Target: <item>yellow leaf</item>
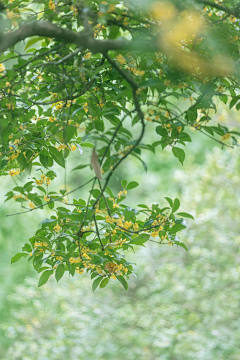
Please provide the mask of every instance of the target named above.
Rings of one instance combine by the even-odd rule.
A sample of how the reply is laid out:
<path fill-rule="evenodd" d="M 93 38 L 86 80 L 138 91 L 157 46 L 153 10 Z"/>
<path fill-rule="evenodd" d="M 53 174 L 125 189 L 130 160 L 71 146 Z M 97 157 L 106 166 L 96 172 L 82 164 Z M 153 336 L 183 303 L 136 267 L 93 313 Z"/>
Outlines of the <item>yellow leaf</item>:
<path fill-rule="evenodd" d="M 102 179 L 101 168 L 98 160 L 98 156 L 96 152 L 95 148 L 93 148 L 92 153 L 91 161 L 91 165 L 94 171 L 96 176 L 98 177 L 96 178 Z"/>

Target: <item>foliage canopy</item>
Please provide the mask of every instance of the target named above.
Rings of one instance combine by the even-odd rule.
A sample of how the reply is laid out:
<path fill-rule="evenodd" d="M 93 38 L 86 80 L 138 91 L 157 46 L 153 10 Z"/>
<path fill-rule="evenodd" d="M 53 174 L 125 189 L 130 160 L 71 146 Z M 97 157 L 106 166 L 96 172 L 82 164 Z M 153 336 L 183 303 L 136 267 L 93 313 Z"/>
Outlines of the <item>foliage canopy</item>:
<path fill-rule="evenodd" d="M 182 165 L 185 158 L 184 146 L 192 139 L 186 129 L 193 126 L 200 135 L 207 136 L 224 146 L 235 146 L 240 133 L 211 121 L 218 110 L 219 100 L 240 109 L 239 81 L 239 44 L 238 31 L 240 12 L 237 2 L 231 1 L 166 1 L 148 3 L 146 9 L 142 4 L 133 2 L 79 1 L 10 1 L 6 5 L 1 16 L 1 29 L 0 50 L 2 54 L 0 68 L 1 99 L 0 116 L 0 176 L 12 176 L 16 186 L 6 194 L 6 201 L 13 200 L 20 203 L 23 213 L 49 208 L 52 212 L 51 216 L 43 221 L 40 228 L 19 253 L 12 258 L 12 264 L 23 257 L 28 257 L 36 270 L 40 273 L 39 286 L 45 284 L 54 272 L 58 282 L 66 270 L 71 274 L 89 272 L 93 280 L 93 289 L 105 287 L 110 279 L 118 279 L 127 291 L 127 280 L 133 271 L 133 264 L 126 260 L 122 252 L 148 241 L 185 247 L 176 234 L 187 227 L 185 218 L 193 218 L 189 213 L 179 212 L 180 200 L 166 197 L 166 206 L 139 204 L 136 210 L 127 203 L 127 192 L 138 186 L 138 182 L 122 180 L 122 190 L 115 195 L 109 186 L 109 182 L 116 169 L 130 155 L 140 160 L 147 171 L 147 166 L 140 156 L 145 149 L 155 154 L 158 148 L 169 148 Z M 85 161 L 71 170 L 80 172 L 91 166 L 94 176 L 69 192 L 65 181 L 65 188 L 58 191 L 53 185 L 58 173 L 56 165 L 66 169 L 66 163 L 72 151 L 79 151 L 79 158 Z M 159 140 L 150 144 L 143 143 L 147 126 L 159 135 Z M 77 190 L 84 187 L 90 193 L 86 200 L 77 197 Z M 130 130 L 125 124 L 130 118 L 131 122 Z M 91 148 L 91 160 L 88 156 L 87 148 Z M 33 168 L 38 171 L 38 176 L 33 176 Z"/>

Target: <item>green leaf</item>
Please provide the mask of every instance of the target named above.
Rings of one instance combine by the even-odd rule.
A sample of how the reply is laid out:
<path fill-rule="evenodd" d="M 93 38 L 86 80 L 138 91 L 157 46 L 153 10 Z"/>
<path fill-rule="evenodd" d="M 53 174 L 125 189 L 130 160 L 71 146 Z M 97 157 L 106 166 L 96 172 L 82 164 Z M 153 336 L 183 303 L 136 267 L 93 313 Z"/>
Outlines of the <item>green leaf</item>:
<path fill-rule="evenodd" d="M 127 186 L 127 190 L 133 189 L 134 188 L 140 185 L 138 184 L 140 183 L 138 183 L 134 181 L 130 182 Z"/>
<path fill-rule="evenodd" d="M 17 159 L 18 163 L 25 169 L 27 168 L 27 162 L 25 156 L 21 153 L 19 153 Z"/>
<path fill-rule="evenodd" d="M 175 198 L 172 208 L 172 212 L 174 212 L 178 210 L 180 206 L 180 202 L 179 199 Z"/>
<path fill-rule="evenodd" d="M 136 245 L 142 245 L 147 241 L 149 240 L 150 236 L 149 234 L 143 234 L 139 235 L 131 240 L 131 244 Z"/>
<path fill-rule="evenodd" d="M 64 273 L 65 269 L 65 268 L 63 264 L 60 264 L 57 268 L 55 273 L 55 277 L 57 281 L 58 282 L 62 277 Z"/>
<path fill-rule="evenodd" d="M 40 278 L 38 283 L 38 287 L 42 286 L 43 285 L 48 281 L 49 277 L 53 274 L 53 270 L 47 270 L 43 272 Z"/>
<path fill-rule="evenodd" d="M 114 25 L 112 25 L 108 28 L 110 29 L 109 34 L 109 39 L 115 39 L 120 35 L 120 31 L 118 26 Z"/>
<path fill-rule="evenodd" d="M 220 135 L 222 135 L 220 136 L 224 135 L 224 130 L 222 128 L 214 126 L 209 127 L 215 132 Z"/>
<path fill-rule="evenodd" d="M 115 277 L 121 282 L 121 283 L 127 292 L 128 286 L 128 284 L 124 277 L 121 275 Z"/>
<path fill-rule="evenodd" d="M 229 105 L 229 109 L 231 109 L 239 100 L 240 99 L 236 97 L 232 99 Z"/>
<path fill-rule="evenodd" d="M 91 275 L 91 279 L 95 278 L 95 277 L 99 275 L 96 273 L 92 273 Z"/>
<path fill-rule="evenodd" d="M 46 38 L 44 37 L 36 37 L 38 38 L 33 38 L 28 41 L 25 47 L 25 51 L 31 46 L 39 41 L 43 40 Z"/>
<path fill-rule="evenodd" d="M 178 134 L 178 138 L 182 140 L 183 141 L 187 142 L 191 142 L 192 141 L 190 136 L 188 136 L 190 135 L 184 132 L 182 132 Z"/>
<path fill-rule="evenodd" d="M 125 190 L 126 184 L 127 186 L 127 181 L 126 180 L 122 180 L 121 183 L 122 186 Z"/>
<path fill-rule="evenodd" d="M 93 148 L 96 146 L 94 144 L 90 143 L 81 143 L 81 147 L 86 147 Z"/>
<path fill-rule="evenodd" d="M 162 126 L 157 126 L 156 129 L 157 134 L 159 134 L 161 136 L 166 137 L 168 136 L 168 132 L 166 128 L 162 128 Z"/>
<path fill-rule="evenodd" d="M 185 154 L 184 150 L 181 150 L 183 149 L 177 147 L 173 147 L 172 150 L 174 156 L 178 158 L 181 164 L 183 165 L 183 162 L 185 158 Z"/>
<path fill-rule="evenodd" d="M 173 201 L 168 197 L 165 197 L 165 198 L 168 202 L 172 209 L 173 205 Z"/>
<path fill-rule="evenodd" d="M 68 126 L 64 128 L 64 132 L 63 135 L 64 133 L 63 137 L 66 143 L 67 143 L 73 138 L 76 133 L 77 135 L 77 131 L 76 127 L 70 126 Z"/>
<path fill-rule="evenodd" d="M 44 149 L 40 152 L 39 157 L 39 159 L 42 165 L 46 168 L 48 168 L 48 165 L 49 157 L 48 153 L 46 149 Z"/>
<path fill-rule="evenodd" d="M 95 291 L 99 284 L 102 280 L 102 277 L 99 277 L 95 279 L 92 285 L 92 287 L 93 293 Z"/>
<path fill-rule="evenodd" d="M 125 209 L 124 216 L 125 216 L 125 220 L 128 221 L 135 216 L 135 212 L 134 211 L 130 211 L 127 209 Z"/>
<path fill-rule="evenodd" d="M 137 206 L 145 209 L 149 209 L 148 206 L 147 206 L 143 204 L 138 204 Z"/>
<path fill-rule="evenodd" d="M 106 287 L 107 283 L 108 285 L 109 279 L 107 277 L 103 279 L 100 284 L 100 288 L 102 288 Z"/>
<path fill-rule="evenodd" d="M 88 164 L 84 164 L 86 165 L 79 165 L 72 169 L 71 172 L 73 171 L 82 169 L 90 165 Z"/>
<path fill-rule="evenodd" d="M 188 110 L 186 113 L 186 119 L 191 122 L 195 122 L 197 118 L 198 115 L 197 110 L 198 109 L 191 109 L 193 110 Z"/>
<path fill-rule="evenodd" d="M 176 245 L 179 246 L 183 247 L 187 252 L 188 250 L 188 249 L 184 243 L 180 242 L 175 242 Z"/>
<path fill-rule="evenodd" d="M 140 160 L 143 166 L 145 171 L 147 172 L 147 164 L 142 160 L 140 156 L 135 153 L 132 152 L 131 155 L 135 157 Z"/>
<path fill-rule="evenodd" d="M 25 257 L 29 255 L 30 254 L 24 253 L 17 253 L 16 255 L 11 258 L 11 264 L 15 263 L 17 261 L 23 257 Z"/>
<path fill-rule="evenodd" d="M 175 215 L 178 215 L 184 217 L 193 219 L 194 221 L 194 218 L 191 214 L 183 212 L 180 212 Z"/>
<path fill-rule="evenodd" d="M 22 247 L 22 251 L 24 251 L 31 252 L 32 250 L 31 246 L 29 245 L 31 244 L 26 244 Z"/>
<path fill-rule="evenodd" d="M 51 146 L 49 147 L 49 151 L 52 157 L 56 163 L 57 163 L 64 168 L 65 168 L 65 163 L 62 153 L 58 151 L 55 147 Z"/>
<path fill-rule="evenodd" d="M 179 231 L 183 230 L 187 227 L 181 224 L 176 224 L 170 229 L 170 233 L 175 233 Z"/>

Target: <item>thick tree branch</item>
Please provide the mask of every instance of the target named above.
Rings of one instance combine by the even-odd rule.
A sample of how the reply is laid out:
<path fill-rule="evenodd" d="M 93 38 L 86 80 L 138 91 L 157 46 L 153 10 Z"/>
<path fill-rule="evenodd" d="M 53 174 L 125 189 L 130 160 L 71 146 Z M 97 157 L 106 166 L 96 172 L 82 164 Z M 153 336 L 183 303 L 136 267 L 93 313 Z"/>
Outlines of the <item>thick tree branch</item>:
<path fill-rule="evenodd" d="M 68 43 L 74 43 L 76 46 L 91 50 L 94 53 L 101 52 L 99 53 L 104 53 L 110 50 L 128 50 L 132 49 L 137 50 L 141 50 L 144 48 L 148 49 L 148 51 L 158 51 L 159 47 L 157 43 L 157 38 L 152 41 L 146 41 L 144 45 L 142 41 L 133 42 L 125 40 L 95 40 L 89 33 L 84 30 L 79 33 L 62 28 L 48 21 L 36 21 L 27 24 L 21 25 L 19 29 L 15 31 L 2 35 L 2 38 L 0 38 L 0 52 L 4 52 L 19 42 L 33 36 L 39 36 L 44 37 L 51 38 Z"/>

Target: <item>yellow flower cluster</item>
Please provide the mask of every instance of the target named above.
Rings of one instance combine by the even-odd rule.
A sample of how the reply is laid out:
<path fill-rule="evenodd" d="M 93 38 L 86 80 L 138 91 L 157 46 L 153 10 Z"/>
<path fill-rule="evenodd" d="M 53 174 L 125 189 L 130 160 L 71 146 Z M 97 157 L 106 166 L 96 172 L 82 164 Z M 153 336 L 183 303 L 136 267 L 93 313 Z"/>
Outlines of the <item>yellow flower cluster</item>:
<path fill-rule="evenodd" d="M 87 113 L 88 111 L 88 103 L 86 102 L 83 106 L 85 112 Z"/>
<path fill-rule="evenodd" d="M 92 121 L 96 120 L 97 119 L 97 115 L 96 117 L 91 116 L 93 115 L 88 115 L 89 119 Z"/>
<path fill-rule="evenodd" d="M 84 55 L 84 59 L 89 59 L 91 57 L 91 53 L 89 52 Z"/>
<path fill-rule="evenodd" d="M 10 160 L 13 160 L 17 158 L 20 152 L 18 149 L 16 152 L 11 155 L 6 159 Z M 10 145 L 9 148 L 11 147 Z M 10 150 L 12 151 L 11 148 Z"/>
<path fill-rule="evenodd" d="M 104 210 L 100 210 L 99 208 L 99 204 L 98 202 L 95 208 L 95 214 L 102 214 L 107 210 L 102 209 Z"/>
<path fill-rule="evenodd" d="M 188 84 L 186 83 L 179 83 L 178 86 L 179 89 L 182 89 L 188 87 Z"/>
<path fill-rule="evenodd" d="M 52 98 L 52 99 L 56 99 L 58 96 L 58 94 L 56 93 L 52 93 Z M 49 58 L 46 59 L 49 60 Z M 53 59 L 52 57 L 51 60 Z M 51 95 L 51 92 L 49 92 L 50 93 Z"/>
<path fill-rule="evenodd" d="M 127 195 L 127 191 L 125 190 L 121 191 L 118 193 L 118 195 L 119 200 L 121 196 L 126 195 Z"/>
<path fill-rule="evenodd" d="M 89 225 L 82 228 L 83 233 L 85 231 L 93 230 L 93 229 L 95 225 L 94 223 L 90 223 Z"/>
<path fill-rule="evenodd" d="M 109 198 L 110 201 L 113 201 L 113 208 L 119 208 L 119 205 L 116 203 L 114 198 Z"/>
<path fill-rule="evenodd" d="M 126 63 L 126 60 L 122 54 L 120 54 L 116 56 L 116 59 L 118 63 L 122 64 Z"/>
<path fill-rule="evenodd" d="M 147 113 L 151 116 L 145 115 L 145 119 L 150 122 L 157 120 L 161 119 L 160 118 L 160 117 L 159 115 L 155 115 L 155 111 L 153 109 L 149 109 L 148 108 Z"/>
<path fill-rule="evenodd" d="M 115 247 L 123 247 L 121 246 L 128 242 L 126 239 L 122 239 L 122 238 L 118 240 L 113 243 L 112 243 L 111 247 L 113 245 Z"/>
<path fill-rule="evenodd" d="M 73 5 L 71 5 L 71 11 L 72 11 L 74 16 L 77 16 L 78 12 L 77 7 Z"/>
<path fill-rule="evenodd" d="M 36 180 L 36 184 L 38 185 L 42 185 L 43 183 L 49 185 L 50 185 L 51 181 L 52 180 L 48 177 L 45 176 L 47 175 L 42 174 L 41 176 L 41 180 Z"/>
<path fill-rule="evenodd" d="M 36 184 L 38 185 L 42 185 L 43 181 L 42 183 L 42 180 L 35 180 Z"/>
<path fill-rule="evenodd" d="M 96 37 L 102 29 L 105 29 L 106 27 L 100 23 L 98 23 L 94 28 L 94 37 Z"/>
<path fill-rule="evenodd" d="M 196 121 L 193 125 L 193 126 L 196 130 L 200 130 L 201 129 L 201 125 L 197 122 Z"/>
<path fill-rule="evenodd" d="M 52 104 L 52 109 L 55 105 L 56 109 L 57 110 L 58 110 L 62 109 L 65 103 L 64 101 L 60 101 Z M 68 100 L 66 106 L 66 107 L 70 107 L 71 103 L 75 103 L 76 102 L 75 98 L 74 100 Z"/>
<path fill-rule="evenodd" d="M 123 225 L 123 226 L 125 229 L 129 229 L 132 225 L 132 222 L 130 221 L 125 221 Z"/>
<path fill-rule="evenodd" d="M 89 255 L 88 255 L 89 253 L 94 254 L 98 253 L 97 252 L 96 250 L 91 250 L 87 247 L 81 244 L 80 246 L 83 260 L 82 261 L 84 268 L 82 268 L 76 267 L 76 272 L 80 273 L 80 274 L 84 273 L 85 269 L 91 268 L 91 269 L 96 271 L 99 275 L 105 275 L 105 271 L 103 271 L 100 265 L 91 264 L 91 259 Z M 80 257 L 75 258 L 73 257 L 72 257 L 69 260 L 70 264 L 82 262 L 81 261 Z"/>
<path fill-rule="evenodd" d="M 164 74 L 163 70 L 161 68 L 159 72 L 159 77 L 163 76 Z"/>
<path fill-rule="evenodd" d="M 151 234 L 152 237 L 157 237 L 159 235 L 159 231 L 163 230 L 162 229 L 162 228 L 161 226 L 158 230 L 156 229 L 153 230 Z"/>
<path fill-rule="evenodd" d="M 36 248 L 39 246 L 48 247 L 48 243 L 44 242 L 36 242 L 34 245 L 35 249 Z"/>
<path fill-rule="evenodd" d="M 162 230 L 163 230 L 163 226 L 161 225 L 164 225 L 167 220 L 167 217 L 160 214 L 158 216 L 157 214 L 157 219 L 153 221 L 154 222 L 150 225 L 152 226 L 156 226 L 160 225 L 158 229 L 157 228 L 152 230 L 151 235 L 153 237 L 157 237 Z M 173 222 L 172 226 L 174 224 Z"/>
<path fill-rule="evenodd" d="M 13 103 L 11 101 L 10 103 L 6 103 L 6 105 L 9 111 L 10 110 L 14 110 L 14 108 L 15 108 Z"/>
<path fill-rule="evenodd" d="M 108 9 L 107 12 L 107 13 L 111 13 L 115 11 L 115 9 L 116 9 L 114 4 L 110 4 Z"/>
<path fill-rule="evenodd" d="M 74 258 L 75 257 L 70 257 L 69 262 L 72 264 L 81 262 L 81 258 L 80 257 Z"/>
<path fill-rule="evenodd" d="M 4 72 L 5 70 L 5 68 L 3 64 L 1 62 L 0 65 L 0 72 Z"/>
<path fill-rule="evenodd" d="M 59 151 L 66 149 L 69 149 L 69 147 L 65 144 L 61 144 L 57 146 L 54 147 Z"/>
<path fill-rule="evenodd" d="M 18 194 L 20 195 L 14 195 L 13 198 L 15 200 L 18 198 L 22 198 L 22 194 Z"/>
<path fill-rule="evenodd" d="M 147 88 L 145 87 L 140 87 L 136 90 L 136 94 L 139 95 L 140 95 L 141 91 Z"/>
<path fill-rule="evenodd" d="M 223 92 L 224 90 L 223 86 L 220 86 L 220 84 L 217 88 L 218 93 L 219 92 Z"/>
<path fill-rule="evenodd" d="M 133 229 L 134 231 L 138 231 L 139 230 L 139 226 L 138 223 L 134 223 L 133 225 Z"/>
<path fill-rule="evenodd" d="M 36 207 L 34 203 L 33 202 L 29 202 L 29 206 L 31 209 L 35 209 Z"/>
<path fill-rule="evenodd" d="M 55 232 L 59 232 L 61 228 L 58 224 L 56 225 L 55 225 L 53 229 Z"/>
<path fill-rule="evenodd" d="M 229 38 L 229 42 L 231 43 L 235 42 L 239 40 L 239 38 L 236 34 L 236 36 L 232 37 Z"/>
<path fill-rule="evenodd" d="M 133 74 L 137 75 L 142 76 L 146 73 L 145 72 L 144 70 L 139 70 L 134 67 L 127 66 L 126 69 L 130 70 Z"/>
<path fill-rule="evenodd" d="M 225 140 L 230 139 L 228 138 L 232 135 L 229 133 L 224 134 L 221 138 L 221 140 Z"/>
<path fill-rule="evenodd" d="M 20 173 L 20 169 L 15 169 L 17 170 L 11 169 L 13 170 L 9 170 L 9 175 L 14 176 L 19 174 Z"/>
<path fill-rule="evenodd" d="M 165 85 L 168 87 L 172 86 L 171 85 L 171 80 L 167 80 L 167 78 L 164 82 L 164 86 Z"/>
<path fill-rule="evenodd" d="M 55 11 L 56 9 L 56 7 L 54 1 L 50 0 L 48 6 L 49 4 L 49 9 Z"/>
<path fill-rule="evenodd" d="M 126 268 L 121 264 L 118 265 L 118 264 L 112 262 L 108 262 L 110 263 L 105 264 L 105 269 L 111 274 L 110 278 L 112 279 L 116 279 L 115 273 L 117 275 L 123 275 L 122 272 L 127 273 L 128 269 Z"/>
<path fill-rule="evenodd" d="M 129 145 L 131 146 L 126 146 L 123 150 L 119 150 L 118 153 L 118 154 L 123 156 L 124 154 L 130 150 L 133 146 L 134 145 Z"/>
<path fill-rule="evenodd" d="M 103 100 L 100 100 L 98 104 L 96 105 L 98 106 L 102 108 L 103 108 L 104 104 L 105 104 Z"/>
<path fill-rule="evenodd" d="M 62 256 L 56 256 L 56 260 L 60 261 L 64 258 Z"/>
<path fill-rule="evenodd" d="M 58 120 L 57 119 L 56 117 L 55 117 L 49 117 L 49 121 L 52 123 Z"/>
<path fill-rule="evenodd" d="M 46 195 L 45 194 L 44 199 L 46 202 L 50 201 L 50 198 Z"/>
<path fill-rule="evenodd" d="M 76 272 L 80 274 L 83 274 L 85 272 L 85 268 L 78 269 L 80 268 L 78 267 L 76 267 Z"/>
<path fill-rule="evenodd" d="M 235 17 L 232 15 L 230 15 L 229 19 L 231 22 L 235 22 L 237 20 L 236 17 Z"/>

